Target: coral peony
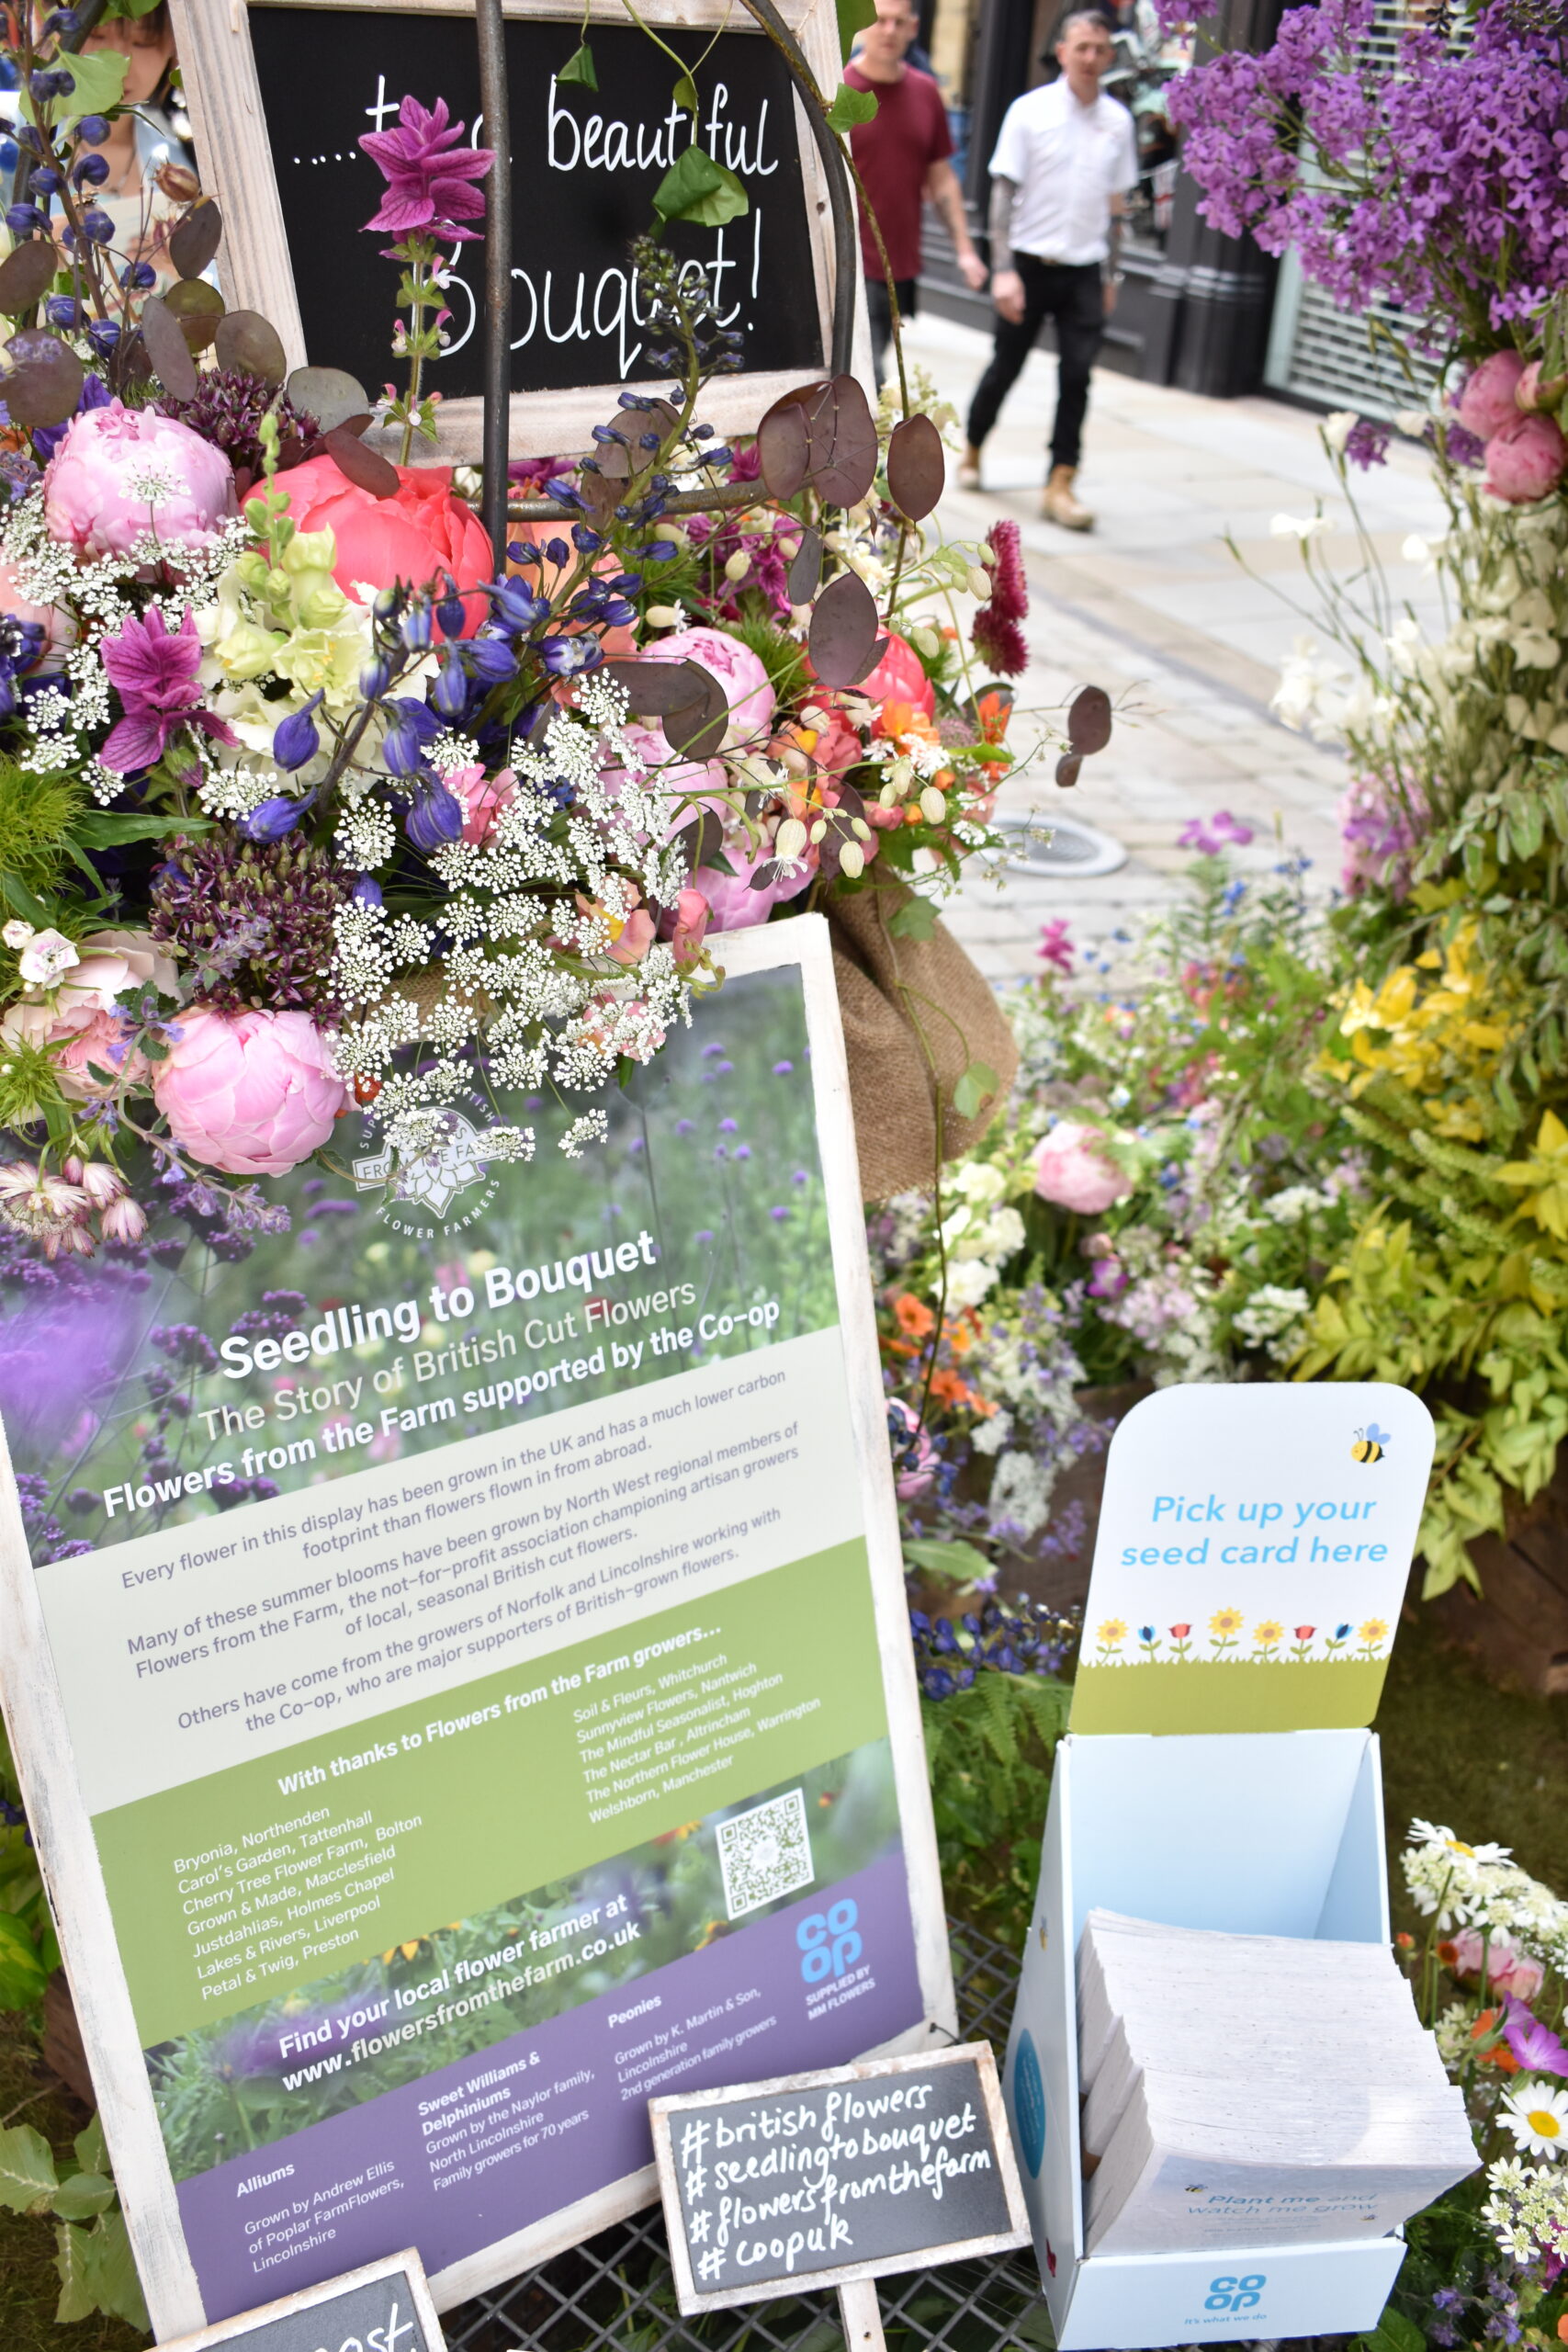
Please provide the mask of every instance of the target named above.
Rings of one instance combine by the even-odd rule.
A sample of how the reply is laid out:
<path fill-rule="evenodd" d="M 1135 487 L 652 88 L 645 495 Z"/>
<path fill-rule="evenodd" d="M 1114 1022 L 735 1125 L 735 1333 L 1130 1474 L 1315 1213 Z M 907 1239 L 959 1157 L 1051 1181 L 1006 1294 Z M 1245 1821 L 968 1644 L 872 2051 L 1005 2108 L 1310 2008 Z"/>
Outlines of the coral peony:
<path fill-rule="evenodd" d="M 397 581 L 423 589 L 448 576 L 464 594 L 465 634 L 473 635 L 490 615 L 489 599 L 474 591 L 495 573 L 489 537 L 472 509 L 451 491 L 451 470 L 444 468 L 397 468 L 400 486 L 395 497 L 378 499 L 349 481 L 331 457 L 323 454 L 288 471 L 277 485 L 288 494 L 291 516 L 301 532 L 332 530 L 337 550 L 333 577 L 341 590 L 365 603 Z"/>
<path fill-rule="evenodd" d="M 1127 1196 L 1133 1189 L 1130 1180 L 1107 1155 L 1100 1130 L 1075 1121 L 1063 1120 L 1040 1140 L 1031 1156 L 1035 1169 L 1033 1191 L 1043 1200 L 1082 1215 L 1098 1215 Z"/>
<path fill-rule="evenodd" d="M 1545 497 L 1557 487 L 1568 462 L 1568 446 L 1555 420 L 1543 413 L 1516 413 L 1487 440 L 1485 487 L 1499 498 L 1513 503 L 1529 503 Z"/>
<path fill-rule="evenodd" d="M 181 1014 L 178 1037 L 154 1072 L 152 1094 L 176 1144 L 193 1157 L 228 1173 L 247 1176 L 284 1174 L 317 1149 L 330 1136 L 335 1117 L 347 1107 L 347 1089 L 333 1067 L 328 1041 L 303 1012 L 224 1013 L 198 1005 Z"/>
<path fill-rule="evenodd" d="M 220 523 L 237 513 L 232 471 L 225 455 L 185 425 L 151 409 L 129 410 L 117 401 L 76 415 L 44 474 L 44 515 L 51 537 L 72 546 L 83 560 L 130 553 L 138 540 L 151 534 L 163 548 L 200 548 L 210 543 Z"/>
<path fill-rule="evenodd" d="M 1517 413 L 1516 390 L 1525 371 L 1525 362 L 1516 351 L 1505 350 L 1492 354 L 1474 369 L 1465 382 L 1456 404 L 1459 421 L 1466 429 L 1486 441 Z"/>
<path fill-rule="evenodd" d="M 731 740 L 749 748 L 761 749 L 769 739 L 775 698 L 763 662 L 739 639 L 719 629 L 696 626 L 671 634 L 643 650 L 641 659 L 674 662 L 691 660 L 710 673 L 723 689 L 729 709 Z"/>
<path fill-rule="evenodd" d="M 902 636 L 889 633 L 886 651 L 867 676 L 847 691 L 864 697 L 878 706 L 892 698 L 907 702 L 929 718 L 934 717 L 936 694 L 916 651 Z"/>

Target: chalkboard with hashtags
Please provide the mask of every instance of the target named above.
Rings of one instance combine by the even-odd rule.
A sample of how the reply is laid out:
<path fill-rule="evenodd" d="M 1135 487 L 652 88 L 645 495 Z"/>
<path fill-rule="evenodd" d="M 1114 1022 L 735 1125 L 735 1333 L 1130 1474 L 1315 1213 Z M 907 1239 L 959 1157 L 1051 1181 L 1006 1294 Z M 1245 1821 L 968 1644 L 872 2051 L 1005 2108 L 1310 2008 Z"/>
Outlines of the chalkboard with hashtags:
<path fill-rule="evenodd" d="M 627 381 L 657 374 L 627 254 L 631 240 L 653 228 L 652 194 L 693 138 L 743 181 L 751 209 L 718 229 L 675 223 L 668 236 L 673 250 L 710 277 L 721 324 L 740 334 L 746 371 L 819 368 L 823 355 L 811 236 L 789 70 L 763 36 L 728 28 L 713 41 L 664 28 L 660 37 L 697 72 L 698 117 L 673 105 L 674 68 L 634 25 L 593 25 L 591 37 L 597 90 L 555 79 L 580 40 L 579 24 L 510 17 L 506 28 L 513 164 L 512 385 L 515 392 Z M 389 374 L 397 277 L 361 232 L 381 195 L 378 171 L 356 144 L 362 133 L 385 128 L 407 93 L 429 105 L 440 95 L 477 143 L 493 143 L 493 129 L 479 119 L 476 42 L 452 17 L 357 7 L 259 6 L 249 13 L 256 64 L 308 352 L 377 388 Z M 482 243 L 454 249 L 446 349 L 433 369 L 433 385 L 448 400 L 481 391 Z"/>

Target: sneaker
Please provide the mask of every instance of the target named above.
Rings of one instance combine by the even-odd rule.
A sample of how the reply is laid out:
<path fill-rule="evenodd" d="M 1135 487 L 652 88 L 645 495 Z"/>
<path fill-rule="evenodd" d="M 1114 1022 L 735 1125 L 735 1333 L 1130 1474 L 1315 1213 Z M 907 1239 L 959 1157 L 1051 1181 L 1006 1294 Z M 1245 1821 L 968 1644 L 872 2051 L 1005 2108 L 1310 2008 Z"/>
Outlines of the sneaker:
<path fill-rule="evenodd" d="M 966 445 L 957 471 L 957 485 L 963 490 L 978 491 L 982 488 L 980 451 L 972 445 Z"/>
<path fill-rule="evenodd" d="M 1044 518 L 1070 530 L 1088 531 L 1093 527 L 1095 517 L 1077 498 L 1074 488 L 1077 469 L 1059 465 L 1053 468 L 1043 495 L 1042 512 Z"/>

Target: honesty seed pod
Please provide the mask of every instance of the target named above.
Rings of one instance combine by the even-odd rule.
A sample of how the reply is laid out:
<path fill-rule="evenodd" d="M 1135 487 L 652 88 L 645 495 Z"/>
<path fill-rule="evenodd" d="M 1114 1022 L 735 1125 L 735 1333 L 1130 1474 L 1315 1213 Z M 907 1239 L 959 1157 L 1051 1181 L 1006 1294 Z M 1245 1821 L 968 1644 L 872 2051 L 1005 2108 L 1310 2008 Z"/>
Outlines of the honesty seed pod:
<path fill-rule="evenodd" d="M 921 811 L 928 822 L 933 826 L 944 821 L 947 812 L 947 806 L 944 795 L 933 786 L 928 786 L 919 794 L 919 804 Z"/>
<path fill-rule="evenodd" d="M 784 820 L 779 827 L 774 846 L 778 858 L 791 860 L 797 859 L 807 847 L 807 838 L 806 825 L 799 820 L 792 817 Z"/>

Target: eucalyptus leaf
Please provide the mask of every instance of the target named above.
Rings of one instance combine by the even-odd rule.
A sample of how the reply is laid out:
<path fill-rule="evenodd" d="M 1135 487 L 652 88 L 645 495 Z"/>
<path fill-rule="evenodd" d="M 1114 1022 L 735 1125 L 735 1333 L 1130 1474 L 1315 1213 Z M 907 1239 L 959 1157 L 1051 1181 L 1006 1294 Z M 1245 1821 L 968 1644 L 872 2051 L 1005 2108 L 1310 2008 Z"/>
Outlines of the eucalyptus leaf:
<path fill-rule="evenodd" d="M 184 402 L 195 398 L 199 382 L 191 352 L 181 326 L 162 298 L 154 293 L 143 304 L 140 322 L 142 339 L 153 371 L 170 398 Z"/>
<path fill-rule="evenodd" d="M 220 367 L 252 376 L 271 386 L 281 386 L 288 372 L 287 358 L 281 339 L 270 322 L 256 312 L 243 310 L 229 312 L 220 327 L 214 346 Z"/>
<path fill-rule="evenodd" d="M 340 425 L 324 435 L 324 446 L 346 478 L 379 500 L 395 496 L 400 485 L 397 469 L 380 454 L 368 448 L 346 425 Z"/>
<path fill-rule="evenodd" d="M 0 379 L 0 390 L 12 422 L 31 428 L 62 424 L 76 413 L 86 374 L 80 359 L 60 338 L 43 329 L 25 329 L 13 334 L 4 353 L 9 368 Z"/>
<path fill-rule="evenodd" d="M 0 313 L 15 317 L 36 304 L 51 285 L 59 267 L 59 254 L 51 240 L 38 238 L 17 244 L 0 265 Z"/>
<path fill-rule="evenodd" d="M 945 458 L 940 433 L 929 415 L 918 414 L 903 418 L 890 435 L 886 460 L 886 475 L 890 493 L 902 513 L 912 522 L 921 521 L 936 506 L 945 482 Z"/>
<path fill-rule="evenodd" d="M 314 418 L 324 435 L 357 417 L 369 415 L 373 403 L 362 384 L 351 373 L 335 368 L 306 366 L 294 370 L 287 379 L 286 390 L 295 408 Z"/>
<path fill-rule="evenodd" d="M 1059 787 L 1069 788 L 1076 786 L 1081 772 L 1082 755 L 1077 752 L 1069 752 L 1057 759 L 1055 771 L 1055 781 Z"/>
<path fill-rule="evenodd" d="M 814 673 L 829 688 L 842 688 L 859 682 L 874 664 L 878 623 L 876 605 L 863 581 L 852 571 L 840 573 L 819 595 L 813 609 L 808 634 L 808 650 Z"/>
<path fill-rule="evenodd" d="M 808 526 L 802 533 L 797 551 L 789 566 L 786 584 L 791 605 L 800 606 L 811 603 L 820 581 L 823 551 L 822 535 L 814 527 Z"/>
<path fill-rule="evenodd" d="M 757 437 L 759 467 L 763 484 L 772 497 L 782 502 L 794 497 L 805 484 L 810 466 L 810 435 L 807 419 L 807 402 L 829 389 L 825 383 L 785 394 L 773 403 L 760 421 Z"/>
<path fill-rule="evenodd" d="M 227 307 L 218 289 L 198 277 L 186 279 L 177 279 L 162 297 L 168 311 L 176 318 L 191 352 L 198 353 L 211 345 Z"/>
<path fill-rule="evenodd" d="M 1108 694 L 1100 686 L 1087 685 L 1074 698 L 1067 714 L 1067 735 L 1072 751 L 1082 755 L 1091 755 L 1105 748 L 1111 740 L 1112 729 L 1112 707 Z"/>
<path fill-rule="evenodd" d="M 169 237 L 168 253 L 182 280 L 197 280 L 213 261 L 223 233 L 223 220 L 218 206 L 209 199 L 202 199 L 180 220 Z"/>

